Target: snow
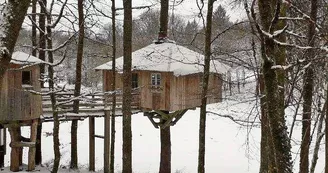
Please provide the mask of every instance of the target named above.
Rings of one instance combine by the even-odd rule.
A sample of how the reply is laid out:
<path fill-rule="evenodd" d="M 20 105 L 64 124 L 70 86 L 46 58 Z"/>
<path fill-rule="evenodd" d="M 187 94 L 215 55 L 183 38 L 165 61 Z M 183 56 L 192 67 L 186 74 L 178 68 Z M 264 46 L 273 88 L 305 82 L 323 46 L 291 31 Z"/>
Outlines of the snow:
<path fill-rule="evenodd" d="M 12 58 L 11 63 L 22 65 L 26 65 L 37 64 L 43 63 L 45 62 L 36 57 L 26 53 L 19 51 L 17 51 L 12 54 Z"/>
<path fill-rule="evenodd" d="M 241 89 L 241 93 L 236 92 L 234 87 L 232 96 L 226 94 L 225 92 L 223 102 L 208 105 L 207 111 L 212 113 L 207 113 L 206 146 L 206 173 L 226 172 L 231 173 L 253 173 L 258 172 L 260 159 L 260 135 L 258 107 L 259 103 L 255 95 L 255 91 L 256 85 L 254 77 L 247 77 L 245 87 Z M 199 108 L 187 111 L 177 124 L 171 128 L 172 156 L 172 173 L 197 173 L 199 115 Z M 134 173 L 153 173 L 158 172 L 160 156 L 160 147 L 159 130 L 154 128 L 148 119 L 141 113 L 132 115 L 133 163 L 133 169 Z M 70 122 L 61 122 L 60 128 L 61 168 L 60 173 L 75 173 L 79 172 L 84 173 L 88 172 L 88 159 L 89 155 L 88 146 L 88 130 L 89 124 L 87 118 L 83 121 L 79 121 L 78 128 L 78 151 L 80 171 L 73 171 L 68 169 L 70 161 Z M 52 123 L 44 123 L 43 127 L 42 136 L 43 167 L 37 167 L 38 172 L 43 173 L 50 172 L 53 161 L 53 152 Z M 116 117 L 115 173 L 122 171 L 122 117 Z M 299 151 L 301 136 L 301 121 L 296 121 L 294 132 L 291 140 L 294 166 L 293 172 L 298 172 L 299 160 Z M 96 138 L 96 172 L 102 172 L 103 162 L 103 139 Z M 104 131 L 104 123 L 103 118 L 96 118 L 95 127 L 95 135 L 103 135 Z M 318 164 L 315 172 L 318 173 L 324 171 L 324 156 L 323 147 L 320 148 Z M 290 127 L 292 116 L 295 112 L 292 107 L 286 109 L 287 124 Z M 9 163 L 10 149 L 7 141 L 7 153 L 5 160 L 6 167 Z M 29 129 L 25 127 L 22 131 L 25 137 L 29 133 Z M 23 162 L 27 163 L 27 151 L 25 148 Z M 233 120 L 240 120 L 237 125 Z M 7 140 L 10 141 L 8 131 Z M 251 75 L 248 71 L 247 76 Z"/>
<path fill-rule="evenodd" d="M 204 56 L 201 54 L 176 44 L 175 42 L 165 42 L 161 44 L 157 44 L 153 43 L 147 46 L 132 53 L 132 70 L 163 71 L 161 72 L 168 71 L 173 72 L 175 76 L 185 75 L 190 74 L 203 72 Z M 216 60 L 212 60 L 211 63 L 210 72 L 219 73 L 224 73 L 228 71 L 230 67 Z M 106 63 L 95 68 L 97 70 L 112 70 L 111 61 Z M 123 71 L 123 57 L 121 57 L 116 59 L 116 66 L 118 71 Z"/>

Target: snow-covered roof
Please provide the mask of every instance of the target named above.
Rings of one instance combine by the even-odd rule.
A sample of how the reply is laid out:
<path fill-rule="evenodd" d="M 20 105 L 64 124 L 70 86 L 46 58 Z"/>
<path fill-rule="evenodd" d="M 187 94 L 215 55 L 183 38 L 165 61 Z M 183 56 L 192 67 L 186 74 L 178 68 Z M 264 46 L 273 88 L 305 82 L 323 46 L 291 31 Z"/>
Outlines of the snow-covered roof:
<path fill-rule="evenodd" d="M 12 58 L 11 63 L 15 64 L 24 65 L 30 65 L 43 63 L 45 62 L 36 57 L 26 53 L 19 51 L 17 51 L 12 54 Z"/>
<path fill-rule="evenodd" d="M 166 72 L 168 71 L 173 72 L 175 76 L 177 76 L 203 72 L 203 68 L 204 60 L 204 55 L 201 54 L 179 45 L 174 42 L 163 42 L 165 43 L 157 44 L 153 43 L 147 46 L 132 53 L 132 69 L 135 70 L 164 71 Z M 227 72 L 230 67 L 216 60 L 211 60 L 210 72 L 219 73 L 223 73 Z M 95 68 L 97 70 L 112 70 L 112 65 L 111 61 L 106 63 Z M 116 70 L 121 71 L 123 68 L 123 57 L 121 57 L 116 59 Z"/>

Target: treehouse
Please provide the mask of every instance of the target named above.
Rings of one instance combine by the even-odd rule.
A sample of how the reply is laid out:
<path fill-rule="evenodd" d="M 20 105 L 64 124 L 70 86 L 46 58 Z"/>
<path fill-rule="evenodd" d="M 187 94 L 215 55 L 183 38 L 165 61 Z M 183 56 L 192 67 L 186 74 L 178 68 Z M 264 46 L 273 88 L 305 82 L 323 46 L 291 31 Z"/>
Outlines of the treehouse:
<path fill-rule="evenodd" d="M 28 160 L 28 166 L 27 170 L 31 171 L 35 169 L 35 153 L 37 130 L 38 120 L 42 114 L 42 104 L 41 95 L 36 95 L 28 90 L 32 90 L 37 92 L 40 91 L 40 73 L 39 64 L 44 62 L 41 60 L 23 52 L 14 52 L 9 67 L 4 76 L 4 77 L 0 82 L 2 82 L 2 88 L 0 92 L 0 119 L 1 131 L 0 136 L 1 140 L 0 145 L 0 163 L 3 167 L 3 161 L 5 150 L 5 131 L 2 127 L 9 128 L 11 139 L 10 147 L 12 147 L 10 159 L 10 171 L 16 172 L 20 170 L 19 166 L 22 164 L 22 147 L 29 147 Z M 31 126 L 30 134 L 30 138 L 21 137 L 21 126 Z"/>
<path fill-rule="evenodd" d="M 33 94 L 26 90 L 40 91 L 40 81 L 39 83 L 40 74 L 39 63 L 42 63 L 43 61 L 35 57 L 30 55 L 23 52 L 14 52 L 11 59 L 10 67 L 7 71 L 2 81 L 3 83 L 3 87 L 1 91 L 0 118 L 0 122 L 5 123 L 7 122 L 20 120 L 20 121 L 36 119 L 39 118 L 42 113 L 42 103 L 41 96 Z"/>
<path fill-rule="evenodd" d="M 172 41 L 166 41 L 160 44 L 154 43 L 132 53 L 132 87 L 137 93 L 137 97 L 132 98 L 138 102 L 138 108 L 144 112 L 156 110 L 172 112 L 190 109 L 201 106 L 201 100 L 202 80 L 204 56 L 203 55 L 179 45 Z M 222 95 L 222 75 L 230 68 L 216 60 L 211 60 L 209 83 L 207 98 L 207 103 L 216 103 L 221 101 Z M 96 70 L 102 70 L 103 74 L 103 87 L 104 91 L 110 90 L 113 78 L 112 73 L 112 61 L 96 67 Z M 123 57 L 121 57 L 116 59 L 116 89 L 122 89 L 123 85 Z"/>

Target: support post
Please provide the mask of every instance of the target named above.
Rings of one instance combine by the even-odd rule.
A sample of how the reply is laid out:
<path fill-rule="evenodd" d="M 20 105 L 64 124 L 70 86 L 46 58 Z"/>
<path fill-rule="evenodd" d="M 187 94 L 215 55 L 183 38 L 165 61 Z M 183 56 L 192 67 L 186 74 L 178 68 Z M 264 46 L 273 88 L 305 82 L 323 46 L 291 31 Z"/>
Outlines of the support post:
<path fill-rule="evenodd" d="M 31 171 L 35 169 L 35 158 L 36 148 L 34 147 L 29 147 L 28 160 L 28 171 Z M 38 119 L 34 119 L 36 120 L 33 120 L 33 122 L 31 126 L 30 141 L 35 143 L 36 141 L 37 135 L 38 123 Z"/>
<path fill-rule="evenodd" d="M 20 161 L 20 157 L 19 159 L 20 153 L 20 147 L 15 147 L 11 146 L 10 166 L 10 171 L 14 172 L 18 172 L 19 171 Z M 19 125 L 16 125 L 16 124 L 9 127 L 9 130 L 11 138 L 11 143 L 16 142 L 20 142 L 20 132 L 19 134 L 20 129 Z"/>
<path fill-rule="evenodd" d="M 0 126 L 0 166 L 1 168 L 4 167 L 4 157 L 6 153 L 5 149 L 6 145 L 6 130 L 1 124 Z"/>
<path fill-rule="evenodd" d="M 93 117 L 89 117 L 89 171 L 95 171 L 95 118 Z"/>
<path fill-rule="evenodd" d="M 110 110 L 105 110 L 104 123 L 104 173 L 109 173 L 110 167 Z M 106 106 L 105 109 L 107 108 L 108 109 Z"/>

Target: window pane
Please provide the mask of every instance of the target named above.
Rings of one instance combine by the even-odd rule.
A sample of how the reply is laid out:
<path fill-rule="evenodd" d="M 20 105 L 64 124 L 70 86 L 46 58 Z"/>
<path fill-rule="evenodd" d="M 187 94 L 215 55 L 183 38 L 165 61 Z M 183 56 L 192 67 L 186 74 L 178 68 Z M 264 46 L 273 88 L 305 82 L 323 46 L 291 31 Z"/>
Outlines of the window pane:
<path fill-rule="evenodd" d="M 31 79 L 31 72 L 29 71 L 22 71 L 22 84 L 29 85 L 31 85 L 32 84 Z"/>
<path fill-rule="evenodd" d="M 138 86 L 138 74 L 136 73 L 132 73 L 132 88 L 137 88 Z"/>

